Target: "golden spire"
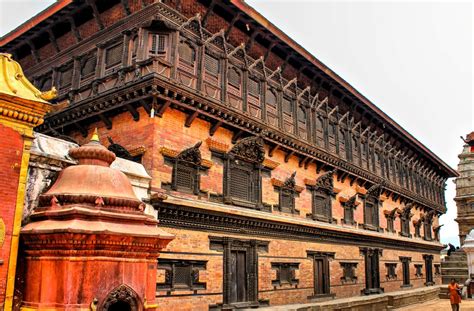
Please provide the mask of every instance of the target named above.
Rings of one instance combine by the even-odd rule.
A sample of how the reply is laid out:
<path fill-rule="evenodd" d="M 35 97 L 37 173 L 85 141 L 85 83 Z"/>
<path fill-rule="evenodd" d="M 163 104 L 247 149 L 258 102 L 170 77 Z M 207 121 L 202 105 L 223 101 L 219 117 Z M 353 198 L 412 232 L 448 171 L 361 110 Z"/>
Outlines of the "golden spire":
<path fill-rule="evenodd" d="M 92 141 L 96 142 L 100 142 L 98 131 L 98 130 L 96 127 L 90 141 L 92 142 Z"/>

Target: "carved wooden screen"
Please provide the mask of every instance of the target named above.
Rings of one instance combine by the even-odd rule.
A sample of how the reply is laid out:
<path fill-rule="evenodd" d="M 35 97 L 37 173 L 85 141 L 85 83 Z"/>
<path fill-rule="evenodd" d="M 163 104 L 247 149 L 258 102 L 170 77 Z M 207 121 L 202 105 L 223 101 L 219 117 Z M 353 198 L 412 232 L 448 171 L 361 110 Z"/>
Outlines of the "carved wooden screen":
<path fill-rule="evenodd" d="M 342 159 L 346 159 L 347 158 L 346 149 L 346 133 L 344 129 L 340 128 L 339 127 L 338 137 L 339 155 Z"/>
<path fill-rule="evenodd" d="M 204 93 L 212 98 L 216 99 L 220 99 L 221 93 L 221 76 L 220 78 L 221 72 L 220 63 L 220 59 L 208 53 L 204 53 L 204 66 L 203 87 Z"/>
<path fill-rule="evenodd" d="M 268 87 L 265 94 L 267 121 L 271 126 L 277 127 L 279 126 L 278 105 L 278 101 L 277 96 L 274 90 L 269 87 Z"/>
<path fill-rule="evenodd" d="M 336 142 L 337 128 L 336 124 L 328 120 L 328 129 L 327 134 L 328 132 L 329 151 L 333 153 L 336 153 Z"/>
<path fill-rule="evenodd" d="M 80 71 L 80 85 L 82 86 L 88 84 L 95 76 L 96 69 L 97 65 L 97 58 L 95 52 L 94 54 L 88 55 L 81 59 L 80 66 L 81 66 Z"/>
<path fill-rule="evenodd" d="M 316 119 L 315 130 L 316 140 L 316 144 L 319 146 L 324 147 L 325 145 L 324 130 L 325 132 L 324 125 L 324 121 L 322 117 L 317 114 Z"/>
<path fill-rule="evenodd" d="M 357 136 L 353 134 L 351 142 L 352 142 L 351 147 L 352 147 L 352 151 L 351 156 L 352 154 L 352 162 L 356 164 L 356 165 L 360 165 L 360 147 L 359 140 Z"/>
<path fill-rule="evenodd" d="M 297 119 L 298 133 L 299 137 L 305 140 L 308 139 L 308 130 L 307 111 L 304 105 L 299 105 L 297 111 Z"/>
<path fill-rule="evenodd" d="M 180 42 L 178 46 L 178 66 L 177 77 L 179 82 L 188 87 L 196 88 L 196 53 L 195 49 L 191 45 L 186 42 Z"/>
<path fill-rule="evenodd" d="M 291 134 L 295 132 L 294 121 L 294 104 L 293 100 L 284 96 L 282 99 L 283 122 L 283 129 L 286 133 L 290 133 Z"/>
<path fill-rule="evenodd" d="M 261 93 L 260 82 L 259 80 L 255 78 L 249 77 L 247 81 L 247 86 L 248 94 L 247 98 L 248 104 L 248 108 L 249 114 L 253 117 L 257 118 L 261 118 Z"/>
<path fill-rule="evenodd" d="M 105 49 L 105 59 L 104 64 L 105 62 L 105 68 L 104 75 L 107 75 L 115 71 L 120 67 L 122 61 L 123 45 L 121 41 L 120 43 L 116 44 Z"/>
<path fill-rule="evenodd" d="M 69 91 L 71 87 L 72 83 L 73 68 L 72 64 L 69 64 L 60 69 L 58 73 L 59 79 L 58 87 L 59 91 L 58 93 L 59 95 L 63 95 Z"/>
<path fill-rule="evenodd" d="M 169 58 L 169 38 L 167 34 L 154 33 L 150 33 L 149 38 L 148 46 L 149 50 L 149 55 L 152 56 L 157 56 L 166 60 L 170 59 Z M 137 43 L 139 42 L 136 39 Z"/>
<path fill-rule="evenodd" d="M 227 77 L 227 99 L 230 106 L 237 109 L 242 110 L 242 75 L 240 71 L 235 67 L 232 66 L 228 68 Z"/>

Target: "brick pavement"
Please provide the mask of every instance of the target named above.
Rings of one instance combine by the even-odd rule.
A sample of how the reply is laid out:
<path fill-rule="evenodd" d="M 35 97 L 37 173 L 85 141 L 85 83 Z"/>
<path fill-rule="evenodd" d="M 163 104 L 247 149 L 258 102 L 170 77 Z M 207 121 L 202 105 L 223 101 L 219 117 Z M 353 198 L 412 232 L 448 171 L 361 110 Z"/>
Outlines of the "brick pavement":
<path fill-rule="evenodd" d="M 429 301 L 424 303 L 408 306 L 401 308 L 395 309 L 393 310 L 400 311 L 416 311 L 420 310 L 425 311 L 440 311 L 451 310 L 450 303 L 448 299 L 434 299 L 436 300 Z M 474 311 L 474 300 L 463 300 L 460 306 L 460 311 Z"/>

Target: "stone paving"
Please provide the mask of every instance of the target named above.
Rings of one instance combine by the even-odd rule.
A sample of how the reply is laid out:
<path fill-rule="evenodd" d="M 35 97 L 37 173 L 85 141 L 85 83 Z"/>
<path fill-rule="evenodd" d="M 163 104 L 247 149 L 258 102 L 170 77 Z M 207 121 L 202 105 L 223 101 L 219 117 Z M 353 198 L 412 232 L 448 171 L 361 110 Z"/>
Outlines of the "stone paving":
<path fill-rule="evenodd" d="M 451 306 L 448 299 L 435 299 L 421 304 L 417 304 L 408 306 L 401 308 L 395 309 L 393 310 L 400 311 L 420 311 L 418 310 L 427 311 L 447 311 L 451 310 Z M 463 300 L 460 306 L 460 311 L 474 311 L 474 300 Z"/>

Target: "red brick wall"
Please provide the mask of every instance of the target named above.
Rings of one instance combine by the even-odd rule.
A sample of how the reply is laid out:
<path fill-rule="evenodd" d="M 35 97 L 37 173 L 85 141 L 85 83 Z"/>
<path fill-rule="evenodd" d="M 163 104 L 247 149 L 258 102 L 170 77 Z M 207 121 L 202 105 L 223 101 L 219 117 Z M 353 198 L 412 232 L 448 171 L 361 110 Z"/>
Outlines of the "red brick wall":
<path fill-rule="evenodd" d="M 0 124 L 0 196 L 1 200 L 0 207 L 0 217 L 3 221 L 5 225 L 5 239 L 1 249 L 0 259 L 2 263 L 0 266 L 0 305 L 4 302 L 10 250 L 14 216 L 16 205 L 17 193 L 20 171 L 21 162 L 23 151 L 23 138 L 18 132 L 10 128 Z"/>

